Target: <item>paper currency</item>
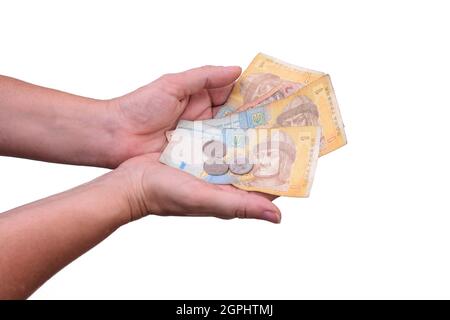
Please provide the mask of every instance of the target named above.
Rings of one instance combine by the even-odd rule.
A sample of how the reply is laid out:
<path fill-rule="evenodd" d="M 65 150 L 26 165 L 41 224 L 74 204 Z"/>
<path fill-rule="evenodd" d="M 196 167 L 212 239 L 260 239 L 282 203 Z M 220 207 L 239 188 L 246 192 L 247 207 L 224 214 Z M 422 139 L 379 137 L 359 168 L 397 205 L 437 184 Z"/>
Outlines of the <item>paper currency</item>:
<path fill-rule="evenodd" d="M 216 184 L 230 184 L 245 190 L 256 191 L 278 195 L 305 197 L 309 195 L 318 156 L 335 150 L 346 144 L 344 127 L 330 78 L 327 74 L 294 66 L 263 54 L 258 54 L 236 83 L 226 103 L 222 106 L 214 119 L 198 121 L 180 120 L 175 131 L 166 132 L 168 144 L 160 158 L 161 162 L 189 173 L 208 182 Z"/>
<path fill-rule="evenodd" d="M 225 117 L 224 121 L 207 120 L 207 124 L 222 127 L 231 122 L 233 127 L 237 126 L 236 120 L 247 118 L 247 122 L 238 124 L 251 127 L 261 127 L 303 125 L 321 125 L 322 132 L 320 152 L 321 156 L 339 148 L 346 144 L 346 139 L 344 127 L 330 77 L 324 73 L 294 66 L 260 53 L 254 59 L 249 66 L 243 73 L 235 85 L 227 101 L 221 108 L 216 116 L 216 120 Z M 228 118 L 226 117 L 244 111 L 248 111 L 244 115 Z M 265 118 L 266 115 L 272 115 L 270 119 Z M 271 111 L 274 107 L 276 111 Z"/>
<path fill-rule="evenodd" d="M 257 191 L 277 195 L 304 197 L 308 196 L 311 188 L 319 151 L 320 127 L 315 126 L 295 127 L 234 129 L 230 128 L 218 128 L 198 123 L 190 129 L 178 128 L 173 132 L 169 143 L 160 158 L 161 162 L 189 173 L 208 182 L 218 184 L 231 184 L 241 189 L 252 191 Z"/>

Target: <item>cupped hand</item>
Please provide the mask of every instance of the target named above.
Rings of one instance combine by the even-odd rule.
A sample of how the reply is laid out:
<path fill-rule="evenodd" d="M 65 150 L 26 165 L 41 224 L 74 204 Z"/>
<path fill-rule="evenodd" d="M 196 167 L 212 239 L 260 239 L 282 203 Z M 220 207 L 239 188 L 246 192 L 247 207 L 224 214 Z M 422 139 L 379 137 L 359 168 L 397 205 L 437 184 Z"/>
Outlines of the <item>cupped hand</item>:
<path fill-rule="evenodd" d="M 118 127 L 115 133 L 119 154 L 117 165 L 121 164 L 113 173 L 123 181 L 130 215 L 128 221 L 132 221 L 148 214 L 166 215 L 211 216 L 228 219 L 235 218 L 251 218 L 267 220 L 276 223 L 280 222 L 281 217 L 279 209 L 271 202 L 275 197 L 259 193 L 239 190 L 229 185 L 213 185 L 181 171 L 162 164 L 158 160 L 166 141 L 165 132 L 174 128 L 180 119 L 195 120 L 207 119 L 213 116 L 215 107 L 224 103 L 241 71 L 240 67 L 205 66 L 179 73 L 165 75 L 151 83 L 127 95 L 111 100 L 110 105 L 117 119 Z"/>
<path fill-rule="evenodd" d="M 279 223 L 281 218 L 280 210 L 271 202 L 275 197 L 260 193 L 243 191 L 229 185 L 218 185 L 210 184 L 187 173 L 162 164 L 158 161 L 160 153 L 152 153 L 133 158 L 125 162 L 112 172 L 121 181 L 126 193 L 125 197 L 129 207 L 129 221 L 135 220 L 148 214 L 184 216 L 212 216 L 225 219 L 240 218 L 250 218 L 266 220 L 275 223 Z"/>
<path fill-rule="evenodd" d="M 214 107 L 219 106 L 225 102 L 232 88 L 234 82 L 239 76 L 241 72 L 240 67 L 205 66 L 178 73 L 165 75 L 149 84 L 126 95 L 109 101 L 109 111 L 114 115 L 116 126 L 114 137 L 116 153 L 115 162 L 116 166 L 129 158 L 147 153 L 160 152 L 166 141 L 165 132 L 175 128 L 176 124 L 180 119 L 193 120 L 207 119 L 212 117 Z"/>

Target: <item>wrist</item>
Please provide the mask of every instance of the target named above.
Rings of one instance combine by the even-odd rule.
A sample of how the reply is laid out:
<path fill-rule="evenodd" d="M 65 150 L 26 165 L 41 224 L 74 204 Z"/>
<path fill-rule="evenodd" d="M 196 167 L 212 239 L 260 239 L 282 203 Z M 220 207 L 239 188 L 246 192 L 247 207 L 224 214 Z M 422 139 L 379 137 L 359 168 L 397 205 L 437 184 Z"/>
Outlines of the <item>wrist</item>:
<path fill-rule="evenodd" d="M 123 204 L 122 207 L 125 207 L 124 219 L 129 222 L 139 219 L 149 214 L 156 213 L 160 211 L 158 204 L 158 184 L 154 181 L 158 179 L 153 179 L 154 173 L 158 172 L 157 154 L 148 154 L 136 157 L 128 160 L 115 169 L 103 177 L 110 179 L 109 185 L 116 190 L 118 197 Z"/>
<path fill-rule="evenodd" d="M 129 149 L 131 149 L 126 140 L 127 134 L 124 129 L 122 123 L 123 121 L 120 109 L 119 100 L 116 98 L 112 99 L 99 101 L 97 106 L 100 111 L 100 119 L 102 131 L 101 135 L 105 138 L 100 147 L 99 154 L 100 152 L 99 166 L 114 169 L 118 167 L 123 162 L 133 156 Z"/>
<path fill-rule="evenodd" d="M 72 108 L 67 107 L 62 113 L 58 115 L 58 121 L 52 122 L 53 126 L 48 129 L 48 136 L 52 136 L 56 132 L 62 137 L 64 142 L 58 149 L 58 156 L 62 158 L 55 161 L 58 162 L 109 168 L 115 168 L 121 163 L 120 152 L 120 148 L 118 144 L 120 132 L 120 124 L 114 108 L 110 100 L 100 100 L 82 97 L 78 97 L 76 103 L 72 103 Z"/>
<path fill-rule="evenodd" d="M 98 214 L 105 216 L 99 218 L 106 220 L 115 229 L 136 219 L 134 216 L 137 210 L 136 211 L 135 201 L 131 201 L 130 194 L 132 193 L 130 187 L 130 179 L 126 173 L 116 169 L 97 178 L 87 184 L 91 192 L 96 194 L 96 198 L 106 205 L 109 209 L 99 211 Z M 97 190 L 97 192 L 93 192 L 93 190 Z"/>

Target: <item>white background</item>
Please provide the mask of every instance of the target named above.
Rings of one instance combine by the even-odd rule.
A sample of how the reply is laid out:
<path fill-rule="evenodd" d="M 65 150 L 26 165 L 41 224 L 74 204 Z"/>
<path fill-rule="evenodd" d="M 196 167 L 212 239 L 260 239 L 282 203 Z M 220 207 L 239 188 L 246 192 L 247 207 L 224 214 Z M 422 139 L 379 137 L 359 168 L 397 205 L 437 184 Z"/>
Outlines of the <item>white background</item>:
<path fill-rule="evenodd" d="M 308 199 L 280 198 L 275 201 L 284 214 L 281 225 L 242 220 L 224 221 L 211 218 L 164 218 L 151 216 L 123 227 L 102 243 L 59 273 L 33 295 L 33 299 L 82 298 L 344 298 L 450 298 L 450 207 L 448 203 L 449 163 L 449 48 L 450 12 L 445 1 L 215 1 L 14 1 L 0 1 L 0 73 L 38 84 L 94 98 L 109 98 L 126 93 L 167 72 L 175 72 L 205 64 L 246 66 L 259 51 L 298 65 L 326 72 L 331 75 L 346 126 L 348 145 L 320 159 L 311 195 Z M 59 165 L 2 157 L 0 161 L 0 212 L 78 185 L 107 171 L 103 169 Z"/>

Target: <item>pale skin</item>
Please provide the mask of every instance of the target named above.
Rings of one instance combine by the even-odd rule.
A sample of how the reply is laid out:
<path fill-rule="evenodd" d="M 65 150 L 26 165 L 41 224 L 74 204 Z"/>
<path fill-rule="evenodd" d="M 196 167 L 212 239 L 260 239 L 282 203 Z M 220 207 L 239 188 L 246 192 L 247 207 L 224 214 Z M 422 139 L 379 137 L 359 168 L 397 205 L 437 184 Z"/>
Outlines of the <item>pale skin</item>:
<path fill-rule="evenodd" d="M 280 210 L 272 203 L 270 196 L 242 191 L 229 186 L 212 185 L 183 172 L 159 163 L 158 158 L 165 145 L 165 132 L 174 128 L 179 119 L 211 119 L 215 107 L 224 103 L 241 71 L 239 67 L 225 67 L 205 66 L 180 73 L 166 75 L 141 88 L 124 96 L 107 100 L 91 99 L 37 86 L 7 77 L 0 76 L 0 155 L 71 164 L 106 167 L 114 170 L 92 181 L 67 191 L 0 214 L 0 299 L 23 299 L 29 296 L 47 280 L 62 268 L 104 239 L 121 226 L 146 215 L 211 216 L 227 219 L 236 218 L 253 218 L 279 223 L 281 218 Z"/>

